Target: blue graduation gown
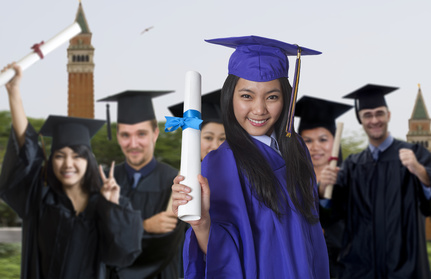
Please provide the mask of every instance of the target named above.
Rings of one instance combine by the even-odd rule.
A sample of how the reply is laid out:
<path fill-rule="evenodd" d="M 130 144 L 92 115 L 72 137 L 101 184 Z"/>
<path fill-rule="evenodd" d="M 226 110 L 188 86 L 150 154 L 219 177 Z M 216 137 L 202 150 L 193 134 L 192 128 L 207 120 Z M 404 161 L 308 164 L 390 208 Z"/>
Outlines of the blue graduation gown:
<path fill-rule="evenodd" d="M 208 178 L 211 192 L 210 209 L 211 225 L 206 257 L 200 249 L 192 228 L 187 231 L 184 247 L 184 260 L 185 278 L 329 278 L 329 268 L 327 250 L 320 223 L 312 225 L 308 223 L 304 217 L 294 210 L 294 206 L 289 198 L 290 206 L 280 220 L 272 210 L 260 203 L 252 193 L 248 183 L 241 183 L 234 157 L 226 141 L 216 150 L 206 156 L 202 165 L 202 175 Z M 254 140 L 258 148 L 270 165 L 281 185 L 286 186 L 286 167 L 283 158 L 272 149 L 259 141 Z M 286 190 L 285 195 L 289 197 Z"/>

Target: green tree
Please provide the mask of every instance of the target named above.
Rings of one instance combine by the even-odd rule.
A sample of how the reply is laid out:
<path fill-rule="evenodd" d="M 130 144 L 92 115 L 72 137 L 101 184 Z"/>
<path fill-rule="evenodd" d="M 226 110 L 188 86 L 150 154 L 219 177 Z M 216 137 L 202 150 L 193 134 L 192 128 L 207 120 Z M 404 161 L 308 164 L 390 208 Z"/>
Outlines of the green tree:
<path fill-rule="evenodd" d="M 12 208 L 7 205 L 4 201 L 0 199 L 0 227 L 15 227 L 20 226 L 21 222 L 18 216 Z"/>
<path fill-rule="evenodd" d="M 0 165 L 2 163 L 7 145 L 8 140 L 11 130 L 11 119 L 10 112 L 8 111 L 0 111 Z M 35 129 L 37 131 L 39 131 L 44 122 L 44 119 L 40 119 L 28 118 L 28 120 Z"/>
<path fill-rule="evenodd" d="M 112 139 L 108 140 L 107 124 L 104 125 L 96 134 L 91 141 L 92 148 L 96 158 L 99 164 L 106 168 L 110 166 L 111 162 L 114 161 L 117 163 L 124 161 L 124 156 L 117 142 L 116 137 L 117 126 L 116 123 L 111 123 L 111 131 Z"/>
<path fill-rule="evenodd" d="M 8 111 L 1 111 L 0 114 L 0 164 L 3 160 L 3 159 L 5 152 L 9 135 L 11 130 L 11 123 L 10 112 Z"/>
<path fill-rule="evenodd" d="M 156 144 L 155 151 L 155 158 L 158 160 L 166 163 L 177 169 L 181 168 L 180 167 L 181 155 L 181 145 L 182 131 L 181 129 L 171 132 L 165 132 L 164 129 L 165 122 L 158 122 L 160 133 Z"/>
<path fill-rule="evenodd" d="M 342 149 L 343 160 L 347 158 L 350 154 L 354 154 L 358 153 L 364 149 L 367 145 L 368 141 L 364 131 L 361 129 L 362 130 L 357 130 L 351 131 L 347 130 L 343 132 L 341 143 Z"/>

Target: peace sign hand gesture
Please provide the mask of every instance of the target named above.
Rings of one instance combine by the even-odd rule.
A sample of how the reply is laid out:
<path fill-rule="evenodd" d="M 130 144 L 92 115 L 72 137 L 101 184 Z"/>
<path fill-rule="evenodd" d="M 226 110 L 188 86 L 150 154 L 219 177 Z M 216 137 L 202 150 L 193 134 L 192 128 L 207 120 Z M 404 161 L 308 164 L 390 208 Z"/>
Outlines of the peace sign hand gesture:
<path fill-rule="evenodd" d="M 120 190 L 120 188 L 116 181 L 114 177 L 114 172 L 115 162 L 113 161 L 109 172 L 109 176 L 107 179 L 101 165 L 99 165 L 99 169 L 100 173 L 103 183 L 103 185 L 101 189 L 101 193 L 107 200 L 116 204 L 119 204 Z"/>

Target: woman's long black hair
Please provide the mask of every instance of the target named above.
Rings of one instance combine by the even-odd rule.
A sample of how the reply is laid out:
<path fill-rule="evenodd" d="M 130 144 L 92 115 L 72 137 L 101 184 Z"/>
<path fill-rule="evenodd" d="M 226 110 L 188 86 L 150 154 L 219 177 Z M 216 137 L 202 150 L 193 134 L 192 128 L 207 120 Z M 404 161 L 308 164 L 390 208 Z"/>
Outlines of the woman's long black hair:
<path fill-rule="evenodd" d="M 284 214 L 285 210 L 290 207 L 287 199 L 270 166 L 253 142 L 252 138 L 240 125 L 235 117 L 233 107 L 233 94 L 239 77 L 229 74 L 223 86 L 221 96 L 221 107 L 223 111 L 222 116 L 226 134 L 226 139 L 234 155 L 240 176 L 244 175 L 250 183 L 252 191 L 261 202 L 276 213 L 279 218 Z M 296 134 L 292 128 L 292 134 L 290 138 L 286 137 L 285 129 L 288 118 L 288 110 L 290 102 L 290 98 L 291 86 L 287 78 L 279 78 L 280 82 L 284 101 L 283 110 L 280 117 L 274 125 L 274 128 L 281 153 L 286 163 L 287 191 L 294 206 L 306 219 L 311 224 L 318 222 L 318 217 L 313 209 L 316 208 L 316 198 L 313 187 L 315 179 L 314 170 L 308 154 L 306 150 L 307 148 L 301 137 Z"/>
<path fill-rule="evenodd" d="M 83 191 L 87 193 L 99 192 L 102 186 L 102 182 L 100 177 L 97 160 L 95 158 L 91 150 L 88 146 L 84 145 L 75 145 L 68 148 L 70 148 L 81 157 L 87 160 L 87 168 L 83 179 L 84 179 L 82 187 Z M 53 171 L 52 161 L 54 152 L 54 150 L 51 154 L 47 163 L 47 181 L 50 186 L 59 190 L 62 189 L 61 183 L 55 175 Z"/>

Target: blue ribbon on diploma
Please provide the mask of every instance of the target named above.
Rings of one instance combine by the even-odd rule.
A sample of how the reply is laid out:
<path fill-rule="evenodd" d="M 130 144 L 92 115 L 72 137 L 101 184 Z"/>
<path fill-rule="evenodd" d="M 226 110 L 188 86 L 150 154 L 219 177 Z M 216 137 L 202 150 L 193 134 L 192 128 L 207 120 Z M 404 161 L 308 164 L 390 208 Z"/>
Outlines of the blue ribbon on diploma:
<path fill-rule="evenodd" d="M 165 116 L 166 120 L 165 127 L 165 132 L 171 132 L 177 130 L 180 126 L 184 131 L 184 129 L 191 128 L 198 130 L 200 130 L 201 126 L 201 124 L 203 121 L 201 118 L 201 114 L 198 110 L 189 110 L 185 112 L 184 113 L 182 118 L 180 117 L 173 117 Z"/>

